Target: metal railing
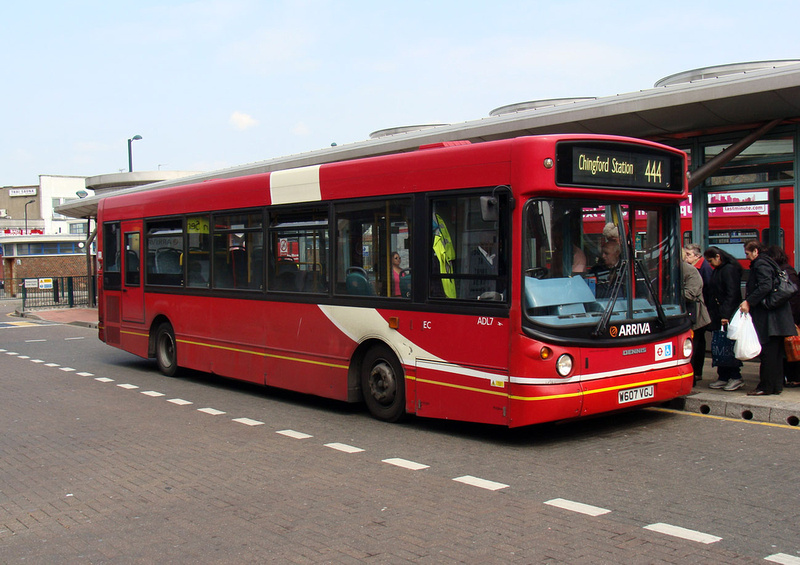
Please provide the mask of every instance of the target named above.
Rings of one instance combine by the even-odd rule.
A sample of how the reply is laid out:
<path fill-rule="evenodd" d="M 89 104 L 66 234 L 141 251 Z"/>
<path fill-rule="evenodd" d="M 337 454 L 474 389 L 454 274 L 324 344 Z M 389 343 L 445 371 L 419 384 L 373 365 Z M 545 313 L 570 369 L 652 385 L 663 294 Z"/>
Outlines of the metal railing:
<path fill-rule="evenodd" d="M 22 299 L 22 309 L 47 308 L 70 308 L 78 306 L 92 307 L 96 305 L 96 277 L 82 276 L 70 276 L 66 277 L 51 277 L 0 279 L 0 299 Z"/>

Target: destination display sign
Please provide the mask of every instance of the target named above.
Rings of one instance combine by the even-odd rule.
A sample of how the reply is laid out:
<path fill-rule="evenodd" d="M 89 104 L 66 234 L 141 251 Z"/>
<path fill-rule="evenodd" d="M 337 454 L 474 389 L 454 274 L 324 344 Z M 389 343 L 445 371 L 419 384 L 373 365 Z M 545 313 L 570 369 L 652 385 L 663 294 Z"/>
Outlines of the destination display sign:
<path fill-rule="evenodd" d="M 570 143 L 564 143 L 557 148 L 557 183 L 561 185 L 571 185 L 641 189 L 653 189 L 661 191 L 682 192 L 682 163 L 680 157 L 653 150 L 649 151 L 638 148 L 634 150 L 625 150 L 624 144 L 595 144 L 585 145 Z"/>

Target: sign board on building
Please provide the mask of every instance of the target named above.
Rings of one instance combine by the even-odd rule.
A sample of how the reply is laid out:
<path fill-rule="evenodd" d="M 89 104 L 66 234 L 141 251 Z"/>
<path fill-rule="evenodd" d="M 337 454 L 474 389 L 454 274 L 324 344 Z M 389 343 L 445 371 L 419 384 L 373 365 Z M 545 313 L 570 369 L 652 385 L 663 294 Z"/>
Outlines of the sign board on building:
<path fill-rule="evenodd" d="M 21 188 L 9 189 L 9 196 L 35 196 L 37 193 L 37 187 L 30 187 L 28 188 Z"/>
<path fill-rule="evenodd" d="M 38 288 L 41 290 L 48 290 L 53 288 L 53 279 L 51 278 L 39 278 L 38 281 Z"/>
<path fill-rule="evenodd" d="M 5 235 L 41 235 L 45 232 L 41 229 L 37 229 L 37 228 L 25 230 L 21 228 L 5 228 L 2 233 Z"/>

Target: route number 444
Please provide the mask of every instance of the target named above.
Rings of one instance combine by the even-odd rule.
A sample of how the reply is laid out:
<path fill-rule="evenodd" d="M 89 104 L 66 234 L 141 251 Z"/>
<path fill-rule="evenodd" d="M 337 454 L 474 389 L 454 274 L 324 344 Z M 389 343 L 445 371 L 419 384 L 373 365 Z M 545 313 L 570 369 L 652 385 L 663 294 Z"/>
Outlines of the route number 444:
<path fill-rule="evenodd" d="M 662 183 L 662 163 L 659 161 L 652 161 L 648 160 L 645 172 L 645 176 L 649 182 L 658 183 Z"/>

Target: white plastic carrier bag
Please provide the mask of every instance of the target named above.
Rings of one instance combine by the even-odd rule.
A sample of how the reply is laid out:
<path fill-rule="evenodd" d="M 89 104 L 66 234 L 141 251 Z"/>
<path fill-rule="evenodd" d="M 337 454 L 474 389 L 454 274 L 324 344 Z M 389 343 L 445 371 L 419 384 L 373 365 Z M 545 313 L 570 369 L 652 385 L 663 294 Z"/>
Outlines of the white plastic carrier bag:
<path fill-rule="evenodd" d="M 734 348 L 734 354 L 736 358 L 743 361 L 751 359 L 759 355 L 761 351 L 761 346 L 751 316 L 738 309 L 728 325 L 727 337 L 735 341 Z"/>

